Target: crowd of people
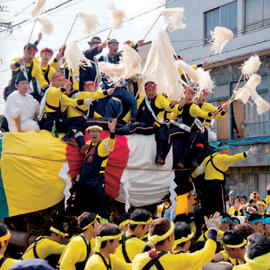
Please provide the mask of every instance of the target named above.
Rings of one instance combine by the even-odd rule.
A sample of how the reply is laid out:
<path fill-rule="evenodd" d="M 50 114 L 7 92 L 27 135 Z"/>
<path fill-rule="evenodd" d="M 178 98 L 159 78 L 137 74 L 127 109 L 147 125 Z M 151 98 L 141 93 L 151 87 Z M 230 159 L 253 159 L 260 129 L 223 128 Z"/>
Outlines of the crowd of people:
<path fill-rule="evenodd" d="M 267 188 L 267 195 L 265 200 L 260 199 L 258 192 L 252 192 L 248 202 L 233 191 L 231 191 L 226 202 L 227 212 L 221 213 L 215 212 L 209 219 L 205 216 L 205 222 L 202 228 L 198 228 L 195 213 L 174 215 L 173 221 L 169 213 L 170 205 L 164 203 L 158 206 L 153 214 L 146 209 L 138 208 L 129 213 L 121 214 L 114 222 L 109 222 L 97 214 L 90 212 L 83 212 L 77 219 L 77 233 L 71 233 L 70 228 L 62 222 L 52 222 L 48 228 L 48 233 L 37 237 L 24 252 L 19 259 L 15 259 L 4 257 L 11 235 L 5 224 L 0 224 L 0 269 L 104 269 L 196 269 L 207 269 L 264 270 L 270 269 L 270 209 L 266 209 L 270 200 L 270 184 Z"/>
<path fill-rule="evenodd" d="M 211 129 L 212 121 L 224 118 L 229 109 L 227 104 L 217 107 L 207 102 L 208 91 L 197 91 L 195 86 L 190 85 L 185 88 L 183 97 L 179 100 L 167 98 L 166 93 L 158 94 L 156 83 L 152 81 L 141 82 L 138 77 L 127 79 L 116 85 L 111 84 L 108 77 L 99 70 L 99 62 L 103 61 L 116 64 L 120 61 L 119 43 L 115 38 L 102 42 L 99 37 L 93 37 L 89 42 L 89 48 L 84 52 L 84 56 L 91 61 L 92 65 L 78 70 L 69 69 L 65 62 L 65 45 L 60 48 L 58 53 L 53 59 L 53 49 L 43 48 L 40 52 L 40 61 L 36 57 L 39 43 L 42 37 L 40 34 L 36 43 L 27 43 L 23 49 L 23 57 L 14 59 L 11 65 L 12 77 L 4 93 L 6 102 L 5 117 L 2 124 L 2 132 L 21 132 L 46 130 L 56 137 L 61 133 L 61 140 L 78 149 L 84 160 L 75 189 L 76 219 L 78 223 L 76 235 L 72 233 L 62 220 L 53 220 L 46 236 L 38 236 L 21 257 L 21 261 L 4 257 L 11 234 L 5 225 L 0 224 L 0 269 L 53 269 L 49 265 L 38 259 L 48 260 L 56 269 L 179 269 L 203 269 L 241 269 L 270 269 L 270 213 L 266 211 L 270 198 L 270 186 L 266 187 L 268 194 L 265 200 L 260 200 L 257 192 L 251 194 L 250 201 L 243 197 L 236 196 L 233 190 L 229 195 L 229 201 L 226 203 L 225 180 L 225 173 L 231 165 L 256 153 L 255 146 L 242 153 L 230 155 L 230 145 L 223 143 L 216 145 L 211 144 L 217 138 Z M 136 209 L 130 213 L 120 213 L 117 219 L 112 220 L 108 199 L 105 194 L 105 182 L 104 175 L 108 158 L 114 148 L 116 135 L 130 135 L 134 134 L 155 135 L 156 145 L 156 156 L 153 162 L 158 166 L 163 166 L 171 147 L 173 154 L 173 168 L 179 171 L 192 168 L 186 180 L 195 185 L 200 200 L 198 213 L 177 215 L 167 198 L 161 206 L 162 211 L 150 212 L 144 209 Z M 107 139 L 101 140 L 102 127 L 98 124 L 100 118 L 106 119 L 107 125 L 110 134 Z M 144 42 L 141 40 L 136 43 L 129 41 L 125 42 L 135 50 Z M 98 57 L 106 46 L 109 54 Z M 51 255 L 57 255 L 57 264 L 51 262 Z M 139 96 L 139 89 L 144 89 L 145 96 Z M 86 131 L 91 139 L 87 142 L 84 136 Z M 221 261 L 230 263 L 222 265 Z"/>

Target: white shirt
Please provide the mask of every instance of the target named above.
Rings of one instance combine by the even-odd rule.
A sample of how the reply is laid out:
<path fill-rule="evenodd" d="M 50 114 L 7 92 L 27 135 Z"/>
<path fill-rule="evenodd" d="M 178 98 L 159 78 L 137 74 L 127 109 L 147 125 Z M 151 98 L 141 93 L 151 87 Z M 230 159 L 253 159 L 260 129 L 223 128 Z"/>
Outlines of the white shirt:
<path fill-rule="evenodd" d="M 37 115 L 39 111 L 39 103 L 33 97 L 33 96 L 27 93 L 25 96 L 21 95 L 18 90 L 16 90 L 8 96 L 5 108 L 5 115 L 7 118 L 10 132 L 17 132 L 16 124 L 15 123 L 15 119 L 19 117 L 20 115 L 21 127 L 22 131 L 36 130 L 40 130 L 37 122 L 33 120 L 36 113 Z"/>

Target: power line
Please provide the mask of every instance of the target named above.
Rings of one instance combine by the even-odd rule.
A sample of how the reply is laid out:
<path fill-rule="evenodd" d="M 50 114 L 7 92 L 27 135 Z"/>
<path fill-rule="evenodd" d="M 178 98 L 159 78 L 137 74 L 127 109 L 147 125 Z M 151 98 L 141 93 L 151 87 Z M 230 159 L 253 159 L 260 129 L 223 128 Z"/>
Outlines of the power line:
<path fill-rule="evenodd" d="M 250 44 L 246 45 L 236 48 L 228 50 L 223 51 L 222 54 L 225 53 L 236 51 L 240 49 L 246 48 L 252 46 L 253 46 L 267 42 L 269 42 L 270 40 L 269 38 L 268 40 L 264 40 Z M 196 58 L 192 59 L 187 60 L 189 61 L 194 61 L 198 60 L 205 59 L 205 56 Z M 177 52 L 182 51 L 185 49 L 188 49 L 189 47 L 185 48 L 177 50 L 176 49 Z M 217 54 L 213 54 L 215 55 L 210 55 L 212 56 L 219 55 Z"/>
<path fill-rule="evenodd" d="M 155 8 L 141 13 L 126 20 L 124 20 L 124 23 L 131 21 L 137 18 L 152 12 L 165 6 L 171 4 L 179 0 L 173 0 L 168 3 L 167 5 L 166 1 L 165 4 L 163 4 Z M 96 32 L 93 34 L 89 35 L 86 37 L 80 39 L 75 42 L 80 42 L 84 40 L 90 38 L 88 37 L 94 36 L 96 35 L 104 32 L 111 29 L 110 25 L 109 27 L 108 25 L 107 27 L 101 30 Z"/>
<path fill-rule="evenodd" d="M 47 13 L 55 10 L 62 6 L 63 6 L 75 0 L 68 0 L 58 5 L 43 12 L 41 12 L 41 14 L 45 14 Z M 13 29 L 13 28 L 21 25 L 31 20 L 32 19 L 24 19 L 24 20 L 11 26 L 11 29 Z M 9 29 L 3 29 L 5 30 L 1 30 L 0 33 L 5 32 L 11 30 Z"/>

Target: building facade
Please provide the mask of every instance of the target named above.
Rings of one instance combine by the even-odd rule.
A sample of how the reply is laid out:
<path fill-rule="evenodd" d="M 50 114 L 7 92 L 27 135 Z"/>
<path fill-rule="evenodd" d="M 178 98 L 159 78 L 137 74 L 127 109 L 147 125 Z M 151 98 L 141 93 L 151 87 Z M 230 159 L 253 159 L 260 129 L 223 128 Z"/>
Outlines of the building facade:
<path fill-rule="evenodd" d="M 211 76 L 216 86 L 212 94 L 208 96 L 208 101 L 219 106 L 230 98 L 240 76 L 240 67 L 246 59 L 255 54 L 259 55 L 262 65 L 258 73 L 262 79 L 256 91 L 266 100 L 270 102 L 270 0 L 264 0 L 189 0 L 173 1 L 167 0 L 167 7 L 184 7 L 186 28 L 169 33 L 170 38 L 176 52 L 189 64 L 202 64 L 209 52 L 211 45 L 211 31 L 216 26 L 223 26 L 232 30 L 234 34 L 233 38 L 224 48 L 222 53 L 217 56 L 212 53 L 208 61 L 207 69 L 211 69 Z M 266 194 L 266 187 L 270 182 L 270 111 L 258 116 L 255 104 L 248 103 L 245 105 L 239 101 L 235 101 L 230 106 L 230 112 L 225 118 L 215 123 L 214 127 L 219 140 L 228 142 L 234 146 L 233 153 L 247 150 L 252 145 L 258 145 L 260 150 L 256 156 L 235 164 L 228 172 L 227 183 L 227 188 L 236 190 L 239 194 L 248 196 L 252 191 L 257 190 L 263 199 Z M 242 79 L 240 86 L 245 83 Z"/>

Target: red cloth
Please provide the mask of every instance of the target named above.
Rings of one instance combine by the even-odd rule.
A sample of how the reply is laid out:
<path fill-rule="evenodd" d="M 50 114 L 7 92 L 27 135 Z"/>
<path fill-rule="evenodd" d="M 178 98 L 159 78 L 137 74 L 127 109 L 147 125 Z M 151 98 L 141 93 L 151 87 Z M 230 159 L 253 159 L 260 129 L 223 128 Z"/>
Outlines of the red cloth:
<path fill-rule="evenodd" d="M 124 169 L 127 165 L 128 160 L 129 156 L 129 150 L 127 142 L 127 137 L 123 136 L 116 135 L 114 150 L 110 153 L 105 173 L 105 192 L 107 196 L 114 199 L 118 197 L 120 188 L 120 182 Z M 66 158 L 70 169 L 69 173 L 74 183 L 76 175 L 80 173 L 84 158 L 84 156 L 79 154 L 78 150 L 79 149 L 68 145 L 66 149 Z M 102 131 L 101 139 L 106 139 L 109 135 L 109 131 Z M 90 139 L 88 135 L 85 135 L 85 141 Z"/>

